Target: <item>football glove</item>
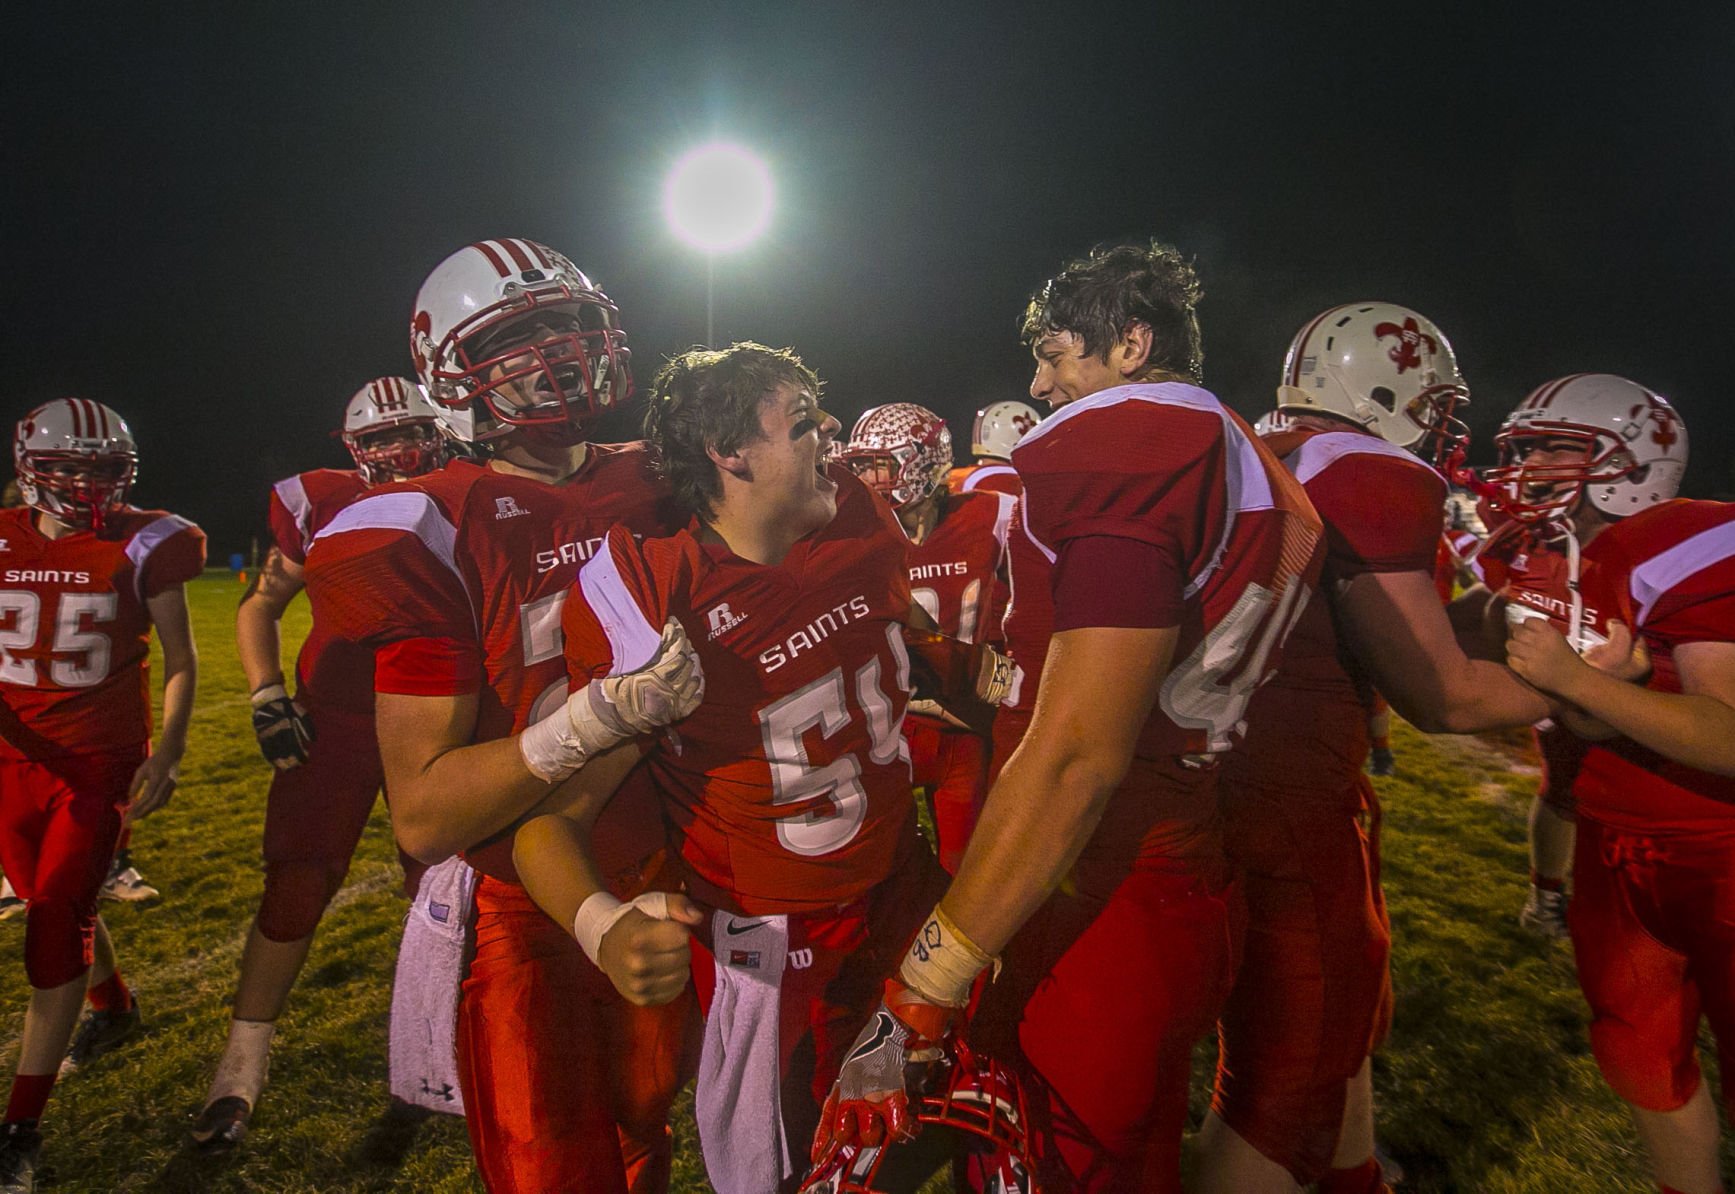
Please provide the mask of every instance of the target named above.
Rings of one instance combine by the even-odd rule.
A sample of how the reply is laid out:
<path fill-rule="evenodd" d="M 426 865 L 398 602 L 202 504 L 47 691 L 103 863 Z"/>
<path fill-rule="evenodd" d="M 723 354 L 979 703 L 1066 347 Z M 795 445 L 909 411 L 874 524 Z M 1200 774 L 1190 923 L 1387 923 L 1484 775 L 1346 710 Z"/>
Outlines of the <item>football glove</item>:
<path fill-rule="evenodd" d="M 521 756 L 530 771 L 550 784 L 567 778 L 592 757 L 627 739 L 670 725 L 691 713 L 704 697 L 704 674 L 697 654 L 678 620 L 670 617 L 654 654 L 636 671 L 594 680 L 572 694 L 564 704 L 524 731 L 519 738 Z"/>
<path fill-rule="evenodd" d="M 932 1004 L 894 977 L 886 981 L 881 1004 L 851 1047 L 824 1105 L 810 1155 L 815 1167 L 825 1165 L 845 1146 L 876 1146 L 913 1137 L 919 1126 L 911 1111 L 911 1095 L 923 1092 L 930 1069 L 944 1057 L 945 1040 L 960 1009 Z"/>
<path fill-rule="evenodd" d="M 969 700 L 996 707 L 1004 700 L 1010 689 L 1014 673 L 1011 659 L 985 644 L 970 644 L 949 636 L 905 626 L 903 636 L 911 657 L 914 694 L 917 699 L 930 699 L 955 709 Z"/>
<path fill-rule="evenodd" d="M 288 770 L 307 761 L 309 747 L 316 738 L 314 727 L 305 710 L 290 699 L 282 682 L 264 686 L 252 694 L 252 725 L 262 753 L 266 760 L 279 770 Z"/>

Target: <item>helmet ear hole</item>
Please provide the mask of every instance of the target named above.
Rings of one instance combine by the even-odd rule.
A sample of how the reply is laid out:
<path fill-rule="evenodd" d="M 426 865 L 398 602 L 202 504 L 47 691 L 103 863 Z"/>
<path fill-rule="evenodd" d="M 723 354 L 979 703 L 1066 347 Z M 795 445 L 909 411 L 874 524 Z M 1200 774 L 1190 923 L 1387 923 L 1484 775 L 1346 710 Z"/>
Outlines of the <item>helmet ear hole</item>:
<path fill-rule="evenodd" d="M 1389 412 L 1395 411 L 1396 395 L 1390 388 L 1383 386 L 1375 386 L 1369 392 L 1369 397 Z"/>

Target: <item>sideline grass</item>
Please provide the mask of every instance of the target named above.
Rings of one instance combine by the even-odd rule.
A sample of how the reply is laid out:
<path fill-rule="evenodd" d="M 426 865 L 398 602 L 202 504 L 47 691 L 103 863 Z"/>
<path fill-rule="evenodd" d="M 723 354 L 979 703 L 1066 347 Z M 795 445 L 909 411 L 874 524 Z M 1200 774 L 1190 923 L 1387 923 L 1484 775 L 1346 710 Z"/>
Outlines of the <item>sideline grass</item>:
<path fill-rule="evenodd" d="M 247 1145 L 233 1158 L 207 1162 L 183 1151 L 182 1140 L 222 1046 L 239 951 L 261 888 L 258 855 L 268 774 L 255 750 L 231 629 L 238 584 L 212 574 L 190 585 L 189 597 L 201 655 L 201 689 L 179 793 L 167 810 L 141 824 L 134 857 L 165 898 L 145 907 L 104 904 L 124 971 L 141 998 L 147 1028 L 139 1039 L 60 1085 L 45 1119 L 48 1190 L 69 1192 L 156 1191 L 318 1192 L 478 1190 L 461 1121 L 441 1116 L 404 1128 L 383 1120 L 389 986 L 403 906 L 384 810 L 376 810 L 341 895 L 328 913 L 279 1033 L 271 1079 Z M 1375 1064 L 1382 1137 L 1410 1173 L 1403 1190 L 1421 1194 L 1592 1194 L 1649 1191 L 1636 1139 L 1590 1058 L 1568 949 L 1537 944 L 1515 926 L 1526 883 L 1523 816 L 1533 784 L 1520 749 L 1468 739 L 1427 740 L 1398 727 L 1399 776 L 1378 782 L 1386 807 L 1384 873 L 1394 922 L 1397 1013 L 1392 1045 Z M 21 919 L 0 926 L 9 962 L 0 969 L 1 1036 L 13 1058 L 24 1004 Z M 685 1101 L 677 1126 L 677 1194 L 705 1190 Z M 285 639 L 295 644 L 306 631 L 306 604 L 298 600 L 285 619 Z M 1735 1173 L 1735 1148 L 1725 1144 L 1725 1168 Z"/>

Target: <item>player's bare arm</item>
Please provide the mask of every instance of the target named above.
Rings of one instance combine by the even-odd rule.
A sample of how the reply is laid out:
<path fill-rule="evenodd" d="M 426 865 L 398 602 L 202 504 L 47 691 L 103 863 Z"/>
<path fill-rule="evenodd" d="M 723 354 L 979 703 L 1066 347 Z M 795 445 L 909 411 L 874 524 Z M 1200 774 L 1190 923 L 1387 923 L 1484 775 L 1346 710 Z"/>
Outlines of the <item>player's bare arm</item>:
<path fill-rule="evenodd" d="M 163 721 L 153 753 L 136 771 L 129 789 L 128 820 L 138 820 L 165 805 L 175 790 L 196 691 L 198 664 L 183 585 L 174 585 L 145 602 L 162 647 L 164 664 Z"/>
<path fill-rule="evenodd" d="M 1515 628 L 1508 643 L 1512 668 L 1534 684 L 1587 713 L 1610 728 L 1676 762 L 1723 776 L 1735 776 L 1735 643 L 1701 642 L 1679 644 L 1673 651 L 1682 691 L 1674 694 L 1647 689 L 1582 661 L 1556 630 L 1537 619 Z"/>
<path fill-rule="evenodd" d="M 674 999 L 686 988 L 690 965 L 688 926 L 698 925 L 703 917 L 685 896 L 651 892 L 627 903 L 612 897 L 592 854 L 591 835 L 595 821 L 629 771 L 639 762 L 639 750 L 627 743 L 599 757 L 553 791 L 535 814 L 516 830 L 513 841 L 513 862 L 532 899 L 556 922 L 571 929 L 592 961 L 606 974 L 624 998 L 641 1006 L 662 1005 Z"/>
<path fill-rule="evenodd" d="M 1501 612 L 1505 602 L 1487 587 L 1479 583 L 1467 589 L 1452 600 L 1446 607 L 1447 618 L 1460 647 L 1471 659 L 1499 662 L 1503 660 L 1505 631 Z"/>
<path fill-rule="evenodd" d="M 285 557 L 277 547 L 272 548 L 241 599 L 236 616 L 236 642 L 251 699 L 254 731 L 265 759 L 281 770 L 304 763 L 316 732 L 305 710 L 289 698 L 282 669 L 280 623 L 289 604 L 305 586 L 303 566 Z"/>
<path fill-rule="evenodd" d="M 1337 600 L 1341 630 L 1379 690 L 1397 712 L 1426 733 L 1467 733 L 1534 723 L 1549 715 L 1549 703 L 1500 664 L 1469 658 L 1459 646 L 1427 572 L 1416 571 L 1360 574 L 1341 587 Z"/>

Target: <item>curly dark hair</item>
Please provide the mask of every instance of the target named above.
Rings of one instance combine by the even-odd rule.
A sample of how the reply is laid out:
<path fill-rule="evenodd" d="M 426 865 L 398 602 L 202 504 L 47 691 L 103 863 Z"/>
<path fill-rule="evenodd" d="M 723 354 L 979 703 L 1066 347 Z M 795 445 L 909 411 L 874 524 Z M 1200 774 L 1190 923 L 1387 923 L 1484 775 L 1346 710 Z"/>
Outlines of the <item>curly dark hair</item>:
<path fill-rule="evenodd" d="M 1027 346 L 1049 335 L 1071 331 L 1081 337 L 1085 352 L 1105 360 L 1112 346 L 1132 323 L 1145 323 L 1154 337 L 1146 370 L 1173 373 L 1200 381 L 1204 352 L 1195 308 L 1204 294 L 1194 266 L 1174 247 L 1155 240 L 1146 242 L 1096 246 L 1086 257 L 1069 262 L 1031 297 L 1021 319 L 1021 339 Z"/>
<path fill-rule="evenodd" d="M 643 433 L 650 446 L 657 471 L 667 480 L 681 507 L 709 518 L 722 491 L 716 465 L 706 453 L 709 447 L 726 456 L 761 438 L 760 409 L 762 401 L 782 385 L 794 385 L 819 397 L 823 383 L 791 348 L 775 349 L 747 340 L 719 350 L 694 347 L 669 360 L 653 379 Z"/>

